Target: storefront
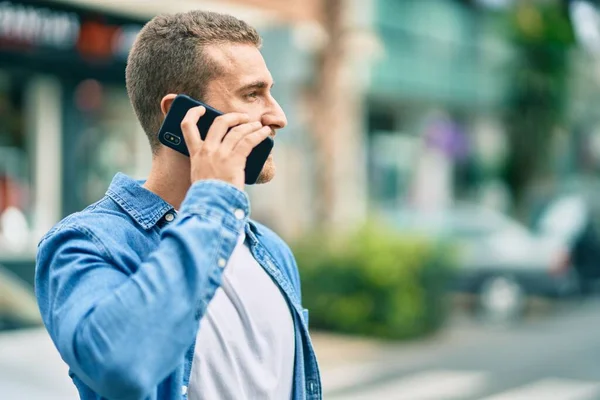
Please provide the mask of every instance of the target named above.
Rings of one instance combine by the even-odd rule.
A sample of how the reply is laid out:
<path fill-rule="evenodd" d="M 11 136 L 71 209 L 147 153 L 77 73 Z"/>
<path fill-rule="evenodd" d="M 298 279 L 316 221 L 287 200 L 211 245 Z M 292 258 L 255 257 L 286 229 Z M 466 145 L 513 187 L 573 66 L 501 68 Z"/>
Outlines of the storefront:
<path fill-rule="evenodd" d="M 511 45 L 497 36 L 492 19 L 488 20 L 484 10 L 467 7 L 459 2 L 441 1 L 400 2 L 389 0 L 379 0 L 373 24 L 383 49 L 382 56 L 373 65 L 365 109 L 367 114 L 369 203 L 371 208 L 396 209 L 403 207 L 443 208 L 457 199 L 475 200 L 483 180 L 476 176 L 479 159 L 479 141 L 502 143 L 504 134 L 495 127 L 501 126 L 502 109 L 510 83 L 508 69 L 514 61 Z M 493 161 L 499 156 L 492 154 Z"/>
<path fill-rule="evenodd" d="M 0 1 L 0 264 L 12 270 L 19 276 L 30 282 L 37 241 L 60 218 L 99 199 L 117 170 L 136 176 L 143 175 L 149 164 L 150 155 L 145 137 L 140 131 L 127 97 L 124 83 L 126 58 L 133 41 L 144 22 L 52 2 L 42 1 Z"/>

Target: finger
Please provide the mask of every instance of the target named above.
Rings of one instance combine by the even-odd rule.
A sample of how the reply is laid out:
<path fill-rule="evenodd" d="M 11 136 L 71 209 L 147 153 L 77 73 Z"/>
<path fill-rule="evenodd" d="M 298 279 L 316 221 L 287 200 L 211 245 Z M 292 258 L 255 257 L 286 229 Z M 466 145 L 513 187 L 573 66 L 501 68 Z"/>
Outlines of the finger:
<path fill-rule="evenodd" d="M 199 107 L 194 107 L 188 110 L 180 125 L 188 150 L 188 152 L 190 155 L 197 152 L 202 145 L 202 140 L 197 125 L 199 118 L 205 114 L 206 110 L 203 106 L 197 106 Z"/>
<path fill-rule="evenodd" d="M 234 149 L 235 152 L 247 158 L 251 152 L 257 145 L 270 136 L 272 130 L 270 126 L 265 126 L 260 129 L 254 132 L 247 135 L 240 140 L 237 145 Z"/>
<path fill-rule="evenodd" d="M 249 123 L 250 118 L 247 114 L 241 113 L 228 113 L 220 116 L 215 119 L 210 128 L 205 139 L 205 142 L 208 147 L 215 149 L 220 145 L 224 137 L 229 130 L 229 129 L 241 124 Z"/>
<path fill-rule="evenodd" d="M 247 135 L 256 131 L 263 127 L 262 123 L 257 121 L 249 123 L 240 125 L 231 129 L 224 138 L 220 148 L 224 153 L 229 153 L 235 148 L 239 141 Z"/>

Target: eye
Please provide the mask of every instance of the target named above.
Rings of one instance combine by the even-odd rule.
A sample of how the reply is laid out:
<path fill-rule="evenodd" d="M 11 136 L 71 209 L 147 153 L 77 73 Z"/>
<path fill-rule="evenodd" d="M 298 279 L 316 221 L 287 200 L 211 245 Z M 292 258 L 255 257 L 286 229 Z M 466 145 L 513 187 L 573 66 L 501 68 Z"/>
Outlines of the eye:
<path fill-rule="evenodd" d="M 249 99 L 256 99 L 258 97 L 259 93 L 256 91 L 254 91 L 249 93 L 245 96 Z"/>

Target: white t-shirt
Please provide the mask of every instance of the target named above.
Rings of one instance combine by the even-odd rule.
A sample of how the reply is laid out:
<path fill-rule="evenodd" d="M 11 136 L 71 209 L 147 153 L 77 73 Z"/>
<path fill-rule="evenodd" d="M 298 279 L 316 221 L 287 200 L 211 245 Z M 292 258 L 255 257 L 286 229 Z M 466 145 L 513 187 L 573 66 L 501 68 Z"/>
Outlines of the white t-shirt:
<path fill-rule="evenodd" d="M 189 400 L 250 400 L 271 399 L 276 400 L 291 399 L 292 392 L 295 345 L 294 325 L 289 307 L 279 288 L 264 269 L 256 261 L 244 241 L 245 237 L 243 232 L 225 269 L 222 279 L 222 284 L 209 304 L 206 313 L 200 322 L 191 372 L 188 394 Z"/>

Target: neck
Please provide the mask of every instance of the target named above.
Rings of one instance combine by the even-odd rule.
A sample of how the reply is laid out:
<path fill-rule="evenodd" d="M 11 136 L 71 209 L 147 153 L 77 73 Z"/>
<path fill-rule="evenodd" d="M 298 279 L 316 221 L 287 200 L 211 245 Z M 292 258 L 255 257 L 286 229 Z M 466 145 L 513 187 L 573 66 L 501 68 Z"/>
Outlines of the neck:
<path fill-rule="evenodd" d="M 188 158 L 178 154 L 173 157 L 167 157 L 163 154 L 158 154 L 153 157 L 151 170 L 147 180 L 143 186 L 148 190 L 159 196 L 166 202 L 173 206 L 178 211 L 191 184 L 190 179 L 190 167 Z"/>

